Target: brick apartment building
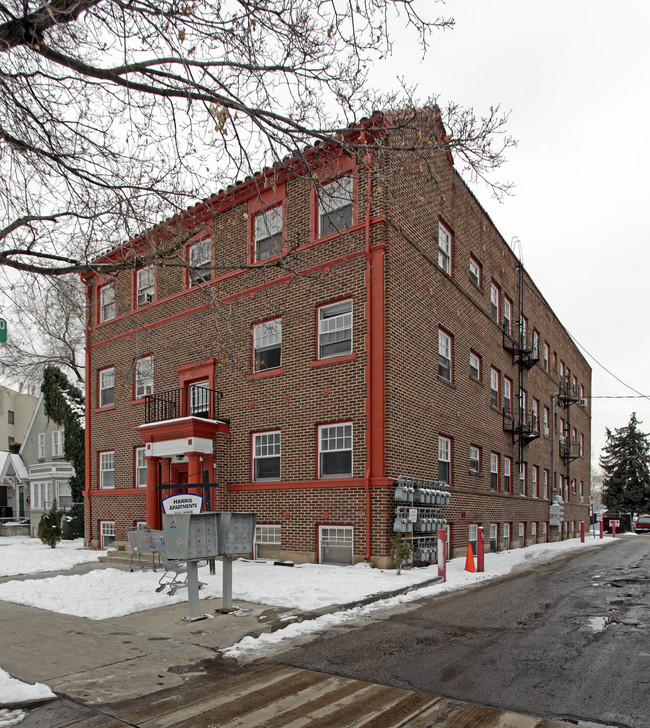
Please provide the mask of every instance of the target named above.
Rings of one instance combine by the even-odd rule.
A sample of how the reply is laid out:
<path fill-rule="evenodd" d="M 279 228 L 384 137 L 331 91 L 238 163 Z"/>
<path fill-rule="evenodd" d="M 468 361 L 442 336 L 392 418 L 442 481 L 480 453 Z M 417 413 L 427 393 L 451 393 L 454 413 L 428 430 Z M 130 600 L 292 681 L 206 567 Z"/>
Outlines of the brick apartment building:
<path fill-rule="evenodd" d="M 126 543 L 126 530 L 141 522 L 160 527 L 160 483 L 180 489 L 207 468 L 213 482 L 213 509 L 257 512 L 257 554 L 299 561 L 351 562 L 367 559 L 386 565 L 396 512 L 395 479 L 401 476 L 448 482 L 452 500 L 443 508 L 453 554 L 464 553 L 482 524 L 488 550 L 576 536 L 580 520 L 588 521 L 591 370 L 541 294 L 453 166 L 451 154 L 437 150 L 423 155 L 377 150 L 357 159 L 321 147 L 308 170 L 299 163 L 277 165 L 208 199 L 102 260 L 116 265 L 115 273 L 88 275 L 86 540 L 97 546 Z M 350 132 L 360 139 L 382 132 L 383 117 L 377 115 Z M 564 498 L 564 522 L 558 527 L 548 524 L 552 496 Z"/>

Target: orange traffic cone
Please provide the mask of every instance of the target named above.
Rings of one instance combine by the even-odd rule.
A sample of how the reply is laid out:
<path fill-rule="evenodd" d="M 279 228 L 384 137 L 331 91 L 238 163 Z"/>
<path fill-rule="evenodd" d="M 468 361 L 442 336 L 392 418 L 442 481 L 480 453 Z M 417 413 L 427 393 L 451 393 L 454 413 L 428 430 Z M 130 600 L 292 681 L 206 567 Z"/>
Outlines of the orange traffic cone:
<path fill-rule="evenodd" d="M 476 568 L 475 568 L 473 552 L 471 544 L 468 544 L 465 571 L 472 572 L 472 573 L 476 572 Z"/>

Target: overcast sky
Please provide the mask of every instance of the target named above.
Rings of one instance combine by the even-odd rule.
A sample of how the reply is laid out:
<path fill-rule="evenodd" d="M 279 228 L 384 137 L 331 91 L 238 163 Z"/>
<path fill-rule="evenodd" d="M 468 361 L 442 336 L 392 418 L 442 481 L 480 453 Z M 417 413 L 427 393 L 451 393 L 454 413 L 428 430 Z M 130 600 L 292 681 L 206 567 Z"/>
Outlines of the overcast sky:
<path fill-rule="evenodd" d="M 603 398 L 635 396 L 630 387 L 650 396 L 650 326 L 647 322 L 650 293 L 650 146 L 647 142 L 650 124 L 650 41 L 650 3 L 626 0 L 614 4 L 596 0 L 525 2 L 518 0 L 448 0 L 444 5 L 423 0 L 420 4 L 425 13 L 455 17 L 455 29 L 435 34 L 425 61 L 413 53 L 413 39 L 395 45 L 393 58 L 381 64 L 379 77 L 387 87 L 398 74 L 419 85 L 422 98 L 434 93 L 481 112 L 497 104 L 510 113 L 509 131 L 519 142 L 496 177 L 515 183 L 514 194 L 499 204 L 484 185 L 472 188 L 507 242 L 518 236 L 527 270 L 592 367 L 592 461 L 596 461 L 605 442 L 605 429 L 625 426 L 634 410 L 650 433 L 650 400 Z M 606 369 L 626 384 L 621 384 Z"/>

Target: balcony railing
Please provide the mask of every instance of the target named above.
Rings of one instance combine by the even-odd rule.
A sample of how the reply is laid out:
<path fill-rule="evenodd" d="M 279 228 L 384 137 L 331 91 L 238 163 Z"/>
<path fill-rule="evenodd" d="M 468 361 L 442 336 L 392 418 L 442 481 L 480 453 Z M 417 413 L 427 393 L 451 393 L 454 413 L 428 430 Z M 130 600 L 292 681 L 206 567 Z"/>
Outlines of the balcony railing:
<path fill-rule="evenodd" d="M 145 424 L 166 421 L 184 417 L 192 416 L 205 419 L 220 420 L 219 404 L 223 396 L 221 392 L 196 384 L 191 384 L 181 388 L 145 396 Z"/>

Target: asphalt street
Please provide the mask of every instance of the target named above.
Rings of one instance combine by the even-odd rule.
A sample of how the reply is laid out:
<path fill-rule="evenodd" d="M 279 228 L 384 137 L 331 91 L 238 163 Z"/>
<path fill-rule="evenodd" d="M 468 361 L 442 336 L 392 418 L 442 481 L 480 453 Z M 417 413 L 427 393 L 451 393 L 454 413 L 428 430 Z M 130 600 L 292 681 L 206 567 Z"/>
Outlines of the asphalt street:
<path fill-rule="evenodd" d="M 596 548 L 570 554 L 523 573 L 516 573 L 478 588 L 425 599 L 387 614 L 380 613 L 357 628 L 341 628 L 321 638 L 269 659 L 276 662 L 323 672 L 556 719 L 587 721 L 599 724 L 639 728 L 649 726 L 650 688 L 650 537 L 630 535 L 606 548 Z"/>

